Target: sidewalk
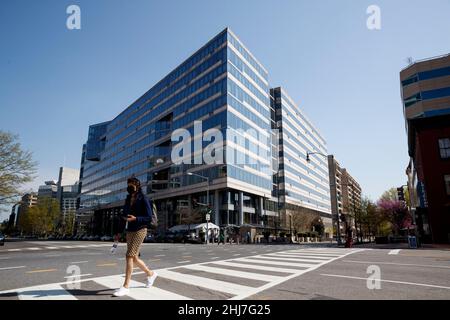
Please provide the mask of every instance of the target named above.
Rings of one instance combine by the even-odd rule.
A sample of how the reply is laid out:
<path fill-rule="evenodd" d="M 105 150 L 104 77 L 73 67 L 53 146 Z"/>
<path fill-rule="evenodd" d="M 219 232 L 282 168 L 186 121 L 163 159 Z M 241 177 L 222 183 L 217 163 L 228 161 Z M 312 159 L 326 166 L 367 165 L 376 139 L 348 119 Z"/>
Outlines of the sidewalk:
<path fill-rule="evenodd" d="M 361 248 L 382 249 L 410 249 L 409 247 L 407 243 L 396 243 L 382 244 L 368 243 L 365 243 L 361 244 L 354 244 L 353 247 L 356 248 Z M 421 250 L 425 249 L 430 250 L 430 249 L 435 250 L 446 250 L 450 251 L 450 244 L 424 244 L 420 247 L 416 249 L 411 249 L 412 250 Z"/>

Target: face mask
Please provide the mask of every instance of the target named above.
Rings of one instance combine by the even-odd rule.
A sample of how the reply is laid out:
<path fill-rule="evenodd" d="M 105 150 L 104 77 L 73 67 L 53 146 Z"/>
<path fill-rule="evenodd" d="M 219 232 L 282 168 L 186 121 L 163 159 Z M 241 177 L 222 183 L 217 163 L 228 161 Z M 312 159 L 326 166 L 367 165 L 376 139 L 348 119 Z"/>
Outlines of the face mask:
<path fill-rule="evenodd" d="M 127 188 L 127 192 L 130 194 L 134 193 L 136 190 L 135 186 L 128 186 Z"/>

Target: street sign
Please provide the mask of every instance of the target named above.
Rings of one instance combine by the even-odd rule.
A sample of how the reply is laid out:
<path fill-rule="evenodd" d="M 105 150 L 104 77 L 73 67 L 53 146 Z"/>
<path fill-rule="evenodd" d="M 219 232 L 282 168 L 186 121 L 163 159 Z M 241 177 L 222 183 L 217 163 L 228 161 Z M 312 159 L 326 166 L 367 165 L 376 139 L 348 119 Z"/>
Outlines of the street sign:
<path fill-rule="evenodd" d="M 206 214 L 206 221 L 208 221 L 209 223 L 210 219 L 210 214 Z"/>

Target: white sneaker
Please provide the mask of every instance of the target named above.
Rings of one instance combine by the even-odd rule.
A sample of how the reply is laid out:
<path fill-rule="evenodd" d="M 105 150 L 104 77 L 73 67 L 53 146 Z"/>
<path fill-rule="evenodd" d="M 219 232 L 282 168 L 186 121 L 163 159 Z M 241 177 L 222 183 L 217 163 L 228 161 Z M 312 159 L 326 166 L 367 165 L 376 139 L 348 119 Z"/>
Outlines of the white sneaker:
<path fill-rule="evenodd" d="M 121 287 L 121 288 L 116 291 L 115 291 L 113 295 L 116 297 L 121 297 L 129 294 L 130 293 L 130 289 L 123 287 Z"/>
<path fill-rule="evenodd" d="M 147 277 L 147 283 L 146 287 L 148 288 L 152 286 L 158 275 L 156 272 L 153 272 L 153 275 L 149 277 Z"/>

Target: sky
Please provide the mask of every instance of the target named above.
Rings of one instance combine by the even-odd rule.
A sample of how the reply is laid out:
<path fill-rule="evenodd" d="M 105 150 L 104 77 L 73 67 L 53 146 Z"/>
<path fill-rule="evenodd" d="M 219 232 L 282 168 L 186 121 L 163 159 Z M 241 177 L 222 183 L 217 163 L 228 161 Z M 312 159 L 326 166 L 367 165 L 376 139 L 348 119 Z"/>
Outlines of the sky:
<path fill-rule="evenodd" d="M 87 140 L 88 125 L 112 119 L 215 35 L 228 26 L 267 69 L 271 86 L 283 86 L 321 133 L 327 141 L 328 150 L 360 183 L 364 194 L 375 200 L 388 188 L 406 184 L 405 168 L 409 162 L 399 83 L 399 71 L 407 65 L 407 58 L 422 59 L 450 52 L 450 0 L 398 0 L 394 1 L 370 0 L 311 1 L 293 0 L 197 0 L 161 1 L 139 0 L 128 1 L 110 0 L 81 1 L 49 0 L 34 1 L 16 0 L 1 0 L 0 5 L 0 129 L 18 134 L 24 148 L 31 151 L 39 164 L 37 178 L 23 189 L 37 189 L 45 180 L 57 179 L 59 166 L 79 168 L 82 144 Z M 66 26 L 67 6 L 77 4 L 81 10 L 81 30 L 69 30 Z M 381 15 L 381 30 L 368 30 L 366 22 L 369 16 L 366 11 L 370 5 L 378 5 Z"/>

